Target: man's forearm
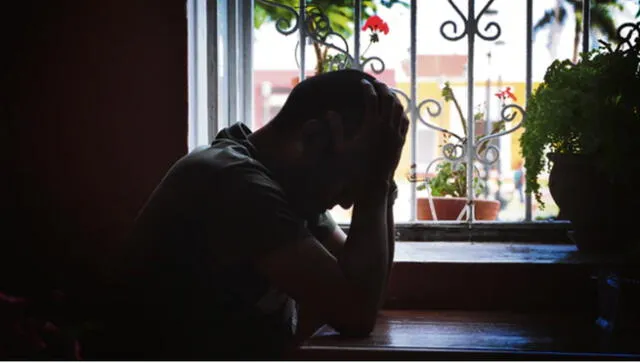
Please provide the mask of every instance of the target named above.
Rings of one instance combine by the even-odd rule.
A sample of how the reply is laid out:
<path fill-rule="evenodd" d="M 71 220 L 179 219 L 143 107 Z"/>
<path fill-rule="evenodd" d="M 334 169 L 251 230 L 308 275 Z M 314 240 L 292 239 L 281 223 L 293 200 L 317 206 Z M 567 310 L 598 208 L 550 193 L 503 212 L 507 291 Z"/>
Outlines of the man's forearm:
<path fill-rule="evenodd" d="M 391 275 L 393 264 L 394 257 L 395 253 L 395 243 L 396 233 L 394 221 L 393 207 L 396 197 L 397 189 L 393 188 L 396 190 L 391 190 L 387 202 L 387 234 L 388 256 L 388 270 L 387 283 L 385 284 L 383 297 L 379 303 L 379 308 L 382 308 L 387 297 L 386 293 L 388 290 L 388 281 Z"/>
<path fill-rule="evenodd" d="M 392 180 L 390 186 L 389 194 L 387 201 L 387 227 L 388 235 L 387 239 L 388 245 L 389 272 L 389 275 L 393 264 L 395 250 L 395 246 L 396 232 L 394 218 L 393 207 L 398 193 L 397 189 L 397 185 Z"/>
<path fill-rule="evenodd" d="M 375 319 L 378 310 L 385 291 L 389 269 L 389 245 L 388 240 L 389 232 L 387 226 L 387 211 L 389 183 L 384 181 L 378 181 L 369 185 L 370 190 L 365 193 L 354 202 L 352 219 L 346 243 L 338 261 L 346 277 L 365 295 L 367 303 L 363 308 Z"/>
<path fill-rule="evenodd" d="M 387 204 L 387 233 L 388 255 L 388 262 L 389 274 L 392 268 L 395 250 L 395 234 L 396 234 L 394 222 L 393 207 L 393 202 L 389 201 Z"/>

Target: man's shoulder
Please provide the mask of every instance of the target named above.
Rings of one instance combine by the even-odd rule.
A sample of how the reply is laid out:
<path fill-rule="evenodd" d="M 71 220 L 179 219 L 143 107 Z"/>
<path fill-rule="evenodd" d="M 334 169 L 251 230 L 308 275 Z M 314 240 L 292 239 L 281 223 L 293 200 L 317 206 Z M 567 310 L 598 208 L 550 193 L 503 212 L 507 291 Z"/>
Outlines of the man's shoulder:
<path fill-rule="evenodd" d="M 213 173 L 216 178 L 235 177 L 240 177 L 244 175 L 268 175 L 269 172 L 264 165 L 254 158 L 249 149 L 244 145 L 233 140 L 219 140 L 210 145 L 199 147 L 193 150 L 182 158 L 178 163 L 182 168 Z"/>

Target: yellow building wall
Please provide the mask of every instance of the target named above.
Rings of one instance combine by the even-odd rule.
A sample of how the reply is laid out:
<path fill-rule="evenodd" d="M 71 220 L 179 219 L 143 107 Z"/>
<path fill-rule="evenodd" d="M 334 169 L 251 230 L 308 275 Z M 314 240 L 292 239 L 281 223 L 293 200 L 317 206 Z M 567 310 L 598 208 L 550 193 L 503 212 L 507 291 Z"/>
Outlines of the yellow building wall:
<path fill-rule="evenodd" d="M 454 106 L 444 101 L 441 95 L 441 91 L 440 84 L 435 81 L 421 82 L 417 84 L 417 93 L 418 103 L 430 98 L 437 100 L 442 107 L 442 112 L 440 116 L 432 120 L 432 122 L 444 128 L 450 128 L 450 112 L 455 112 Z M 411 143 L 410 136 L 413 130 L 410 128 L 399 165 L 395 175 L 396 179 L 400 180 L 405 179 L 410 172 L 411 160 Z M 519 140 L 524 128 L 521 128 L 511 133 L 501 137 L 508 138 L 511 144 L 511 149 L 510 162 L 512 169 L 515 169 L 522 159 Z M 526 84 L 523 82 L 504 82 L 503 87 L 511 87 L 513 92 L 517 99 L 515 103 L 526 109 L 525 105 L 526 95 Z M 399 83 L 395 86 L 410 96 L 410 83 Z M 518 116 L 513 122 L 506 123 L 508 129 L 516 125 L 522 119 Z M 457 82 L 451 82 L 452 87 L 463 86 L 467 83 Z M 483 88 L 487 85 L 483 82 L 477 82 L 475 87 Z M 537 87 L 539 83 L 533 83 L 533 90 Z M 466 103 L 462 107 L 466 111 Z M 476 104 L 485 101 L 481 100 Z"/>

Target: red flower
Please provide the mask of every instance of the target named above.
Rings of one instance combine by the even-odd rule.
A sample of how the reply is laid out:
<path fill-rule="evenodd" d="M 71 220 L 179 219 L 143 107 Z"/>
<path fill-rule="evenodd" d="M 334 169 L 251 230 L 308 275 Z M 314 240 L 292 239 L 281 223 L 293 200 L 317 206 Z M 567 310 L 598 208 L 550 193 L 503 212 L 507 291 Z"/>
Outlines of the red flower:
<path fill-rule="evenodd" d="M 517 99 L 515 95 L 511 92 L 511 87 L 506 87 L 506 89 L 495 94 L 495 96 L 504 101 L 507 98 L 509 98 L 514 101 L 517 101 Z"/>
<path fill-rule="evenodd" d="M 382 20 L 379 16 L 375 15 L 369 17 L 365 23 L 362 29 L 363 31 L 367 30 L 371 30 L 371 42 L 376 43 L 379 39 L 378 33 L 383 32 L 385 35 L 389 33 L 389 28 L 387 23 Z"/>

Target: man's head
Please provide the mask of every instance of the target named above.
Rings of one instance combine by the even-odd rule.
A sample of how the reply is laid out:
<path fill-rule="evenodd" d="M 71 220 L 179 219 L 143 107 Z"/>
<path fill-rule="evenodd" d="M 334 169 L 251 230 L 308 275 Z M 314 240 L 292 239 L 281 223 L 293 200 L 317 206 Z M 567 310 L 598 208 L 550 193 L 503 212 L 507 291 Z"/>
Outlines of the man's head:
<path fill-rule="evenodd" d="M 309 120 L 320 120 L 325 117 L 327 111 L 334 111 L 340 116 L 343 123 L 346 138 L 353 136 L 362 122 L 364 102 L 364 95 L 361 81 L 365 79 L 372 83 L 376 81 L 375 77 L 358 70 L 347 69 L 322 74 L 308 78 L 301 82 L 293 89 L 283 107 L 278 114 L 270 123 L 277 130 L 284 133 L 296 131 Z"/>
<path fill-rule="evenodd" d="M 269 124 L 254 134 L 257 140 L 253 140 L 261 155 L 265 155 L 268 166 L 275 171 L 277 177 L 296 204 L 306 212 L 314 212 L 335 206 L 337 203 L 347 208 L 353 201 L 352 189 L 355 179 L 361 177 L 370 155 L 345 155 L 336 151 L 338 140 L 348 141 L 356 135 L 364 120 L 365 95 L 363 81 L 376 82 L 375 78 L 363 72 L 355 70 L 342 70 L 318 75 L 304 80 L 294 88 L 281 110 Z"/>

